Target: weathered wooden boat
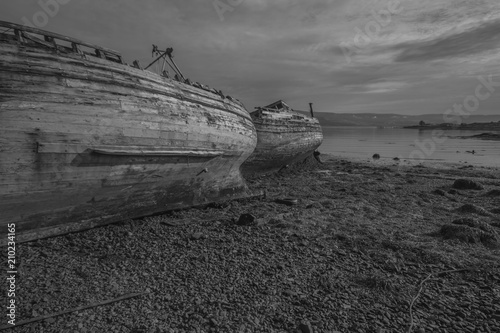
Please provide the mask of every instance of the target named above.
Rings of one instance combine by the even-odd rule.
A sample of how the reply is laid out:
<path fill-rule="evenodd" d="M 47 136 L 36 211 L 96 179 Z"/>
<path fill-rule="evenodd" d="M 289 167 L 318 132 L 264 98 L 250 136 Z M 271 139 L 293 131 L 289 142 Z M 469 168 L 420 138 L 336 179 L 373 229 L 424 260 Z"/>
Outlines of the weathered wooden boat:
<path fill-rule="evenodd" d="M 313 115 L 312 104 L 310 104 L 311 117 L 299 112 L 295 111 L 280 99 L 279 101 L 264 107 L 257 107 L 255 111 L 251 112 L 252 119 L 256 128 L 258 139 L 257 146 L 254 152 L 242 165 L 242 171 L 245 176 L 249 176 L 277 171 L 286 166 L 304 159 L 308 156 L 312 155 L 317 148 L 321 145 L 323 139 L 322 130 L 319 121 Z"/>
<path fill-rule="evenodd" d="M 240 166 L 254 150 L 257 140 L 255 128 L 249 114 L 240 102 L 221 93 L 185 79 L 179 71 L 176 80 L 140 68 L 136 61 L 133 66 L 126 65 L 118 52 L 54 33 L 1 21 L 0 26 L 4 31 L 0 35 L 0 229 L 7 230 L 7 224 L 15 223 L 18 242 L 85 229 L 108 223 L 196 205 L 248 196 L 250 193 L 240 172 Z M 165 61 L 171 49 L 161 53 Z"/>

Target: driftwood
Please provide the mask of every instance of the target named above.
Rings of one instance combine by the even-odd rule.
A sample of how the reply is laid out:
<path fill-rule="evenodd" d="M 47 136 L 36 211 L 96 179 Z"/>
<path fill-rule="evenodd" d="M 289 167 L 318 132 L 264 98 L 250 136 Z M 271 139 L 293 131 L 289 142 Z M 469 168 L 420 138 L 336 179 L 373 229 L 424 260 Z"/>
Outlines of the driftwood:
<path fill-rule="evenodd" d="M 414 323 L 413 316 L 413 307 L 415 302 L 418 298 L 423 290 L 423 286 L 425 282 L 432 278 L 433 275 L 438 276 L 440 276 L 449 273 L 453 273 L 472 270 L 472 268 L 467 268 L 463 269 L 458 269 L 439 272 L 435 273 L 431 273 L 424 279 L 420 282 L 418 291 L 411 301 L 409 310 L 410 318 L 410 325 L 408 329 L 407 333 L 411 333 L 413 330 Z"/>
<path fill-rule="evenodd" d="M 8 325 L 0 326 L 0 331 L 24 325 L 31 323 L 40 321 L 58 316 L 65 314 L 83 310 L 91 308 L 109 304 L 128 299 L 136 297 L 147 294 L 148 293 L 131 293 L 117 298 L 105 301 L 95 303 L 75 308 L 54 313 L 37 317 L 31 319 L 25 320 L 19 322 L 14 325 Z"/>

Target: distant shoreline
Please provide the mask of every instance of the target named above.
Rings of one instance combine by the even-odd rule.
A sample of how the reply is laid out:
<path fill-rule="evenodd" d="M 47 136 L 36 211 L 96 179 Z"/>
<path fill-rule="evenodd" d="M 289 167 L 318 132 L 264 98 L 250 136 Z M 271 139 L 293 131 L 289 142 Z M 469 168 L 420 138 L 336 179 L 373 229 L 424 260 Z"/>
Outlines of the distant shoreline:
<path fill-rule="evenodd" d="M 500 133 L 482 133 L 480 134 L 468 136 L 458 136 L 454 138 L 467 139 L 478 139 L 483 140 L 500 141 Z"/>
<path fill-rule="evenodd" d="M 408 129 L 431 130 L 431 129 L 452 130 L 467 130 L 490 131 L 496 131 L 500 132 L 500 122 L 495 122 L 491 123 L 480 123 L 462 124 L 455 126 L 452 124 L 447 123 L 439 124 L 431 124 L 419 125 L 405 126 L 402 128 Z"/>

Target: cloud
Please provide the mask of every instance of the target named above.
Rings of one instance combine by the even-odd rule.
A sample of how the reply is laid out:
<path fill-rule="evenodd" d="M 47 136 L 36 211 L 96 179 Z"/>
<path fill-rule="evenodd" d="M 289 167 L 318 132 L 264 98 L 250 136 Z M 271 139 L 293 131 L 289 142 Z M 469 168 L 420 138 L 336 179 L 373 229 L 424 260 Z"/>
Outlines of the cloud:
<path fill-rule="evenodd" d="M 370 83 L 365 85 L 364 84 L 365 93 L 373 94 L 378 93 L 383 93 L 394 92 L 399 90 L 409 85 L 405 82 L 389 81 L 383 81 L 381 82 Z"/>
<path fill-rule="evenodd" d="M 494 20 L 496 21 L 484 23 L 477 27 L 461 32 L 454 32 L 444 36 L 439 36 L 432 40 L 402 43 L 392 48 L 401 52 L 394 59 L 398 62 L 427 61 L 461 57 L 459 58 L 465 58 L 473 55 L 500 48 L 500 20 Z"/>
<path fill-rule="evenodd" d="M 476 76 L 496 72 L 498 63 L 497 49 L 500 44 L 496 31 L 500 31 L 500 1 L 493 0 L 400 0 L 402 11 L 391 17 L 391 23 L 382 28 L 377 38 L 360 49 L 349 64 L 338 44 L 355 40 L 356 28 L 364 30 L 367 23 L 374 20 L 373 11 L 387 10 L 390 0 L 247 0 L 239 1 L 219 0 L 227 4 L 233 4 L 232 10 L 225 12 L 222 22 L 211 0 L 152 0 L 140 2 L 133 0 L 110 1 L 92 0 L 74 0 L 61 7 L 59 14 L 51 18 L 45 29 L 118 50 L 128 63 L 137 58 L 143 66 L 151 62 L 151 44 L 157 44 L 160 48 L 173 47 L 176 62 L 188 78 L 217 88 L 241 100 L 248 106 L 262 105 L 282 98 L 298 109 L 314 101 L 317 111 L 344 110 L 356 112 L 371 112 L 375 111 L 417 113 L 423 110 L 439 112 L 451 103 L 460 102 L 475 86 Z M 0 12 L 0 20 L 22 23 L 22 16 L 30 17 L 41 9 L 37 1 L 27 0 L 5 1 Z M 500 98 L 493 96 L 488 100 L 493 106 L 490 112 L 495 112 Z"/>

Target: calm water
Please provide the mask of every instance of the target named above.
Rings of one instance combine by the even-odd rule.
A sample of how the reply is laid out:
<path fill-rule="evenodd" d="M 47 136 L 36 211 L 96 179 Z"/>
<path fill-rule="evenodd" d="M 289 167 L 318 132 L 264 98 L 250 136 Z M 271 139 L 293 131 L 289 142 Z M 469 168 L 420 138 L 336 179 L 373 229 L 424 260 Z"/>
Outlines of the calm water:
<path fill-rule="evenodd" d="M 319 149 L 321 153 L 331 153 L 338 156 L 360 158 L 371 158 L 376 152 L 384 159 L 392 159 L 396 156 L 409 161 L 448 162 L 500 167 L 500 141 L 453 138 L 457 136 L 467 136 L 480 134 L 486 131 L 471 131 L 451 130 L 443 131 L 445 136 L 435 137 L 433 142 L 433 130 L 428 130 L 385 128 L 353 127 L 323 127 L 324 140 Z"/>

